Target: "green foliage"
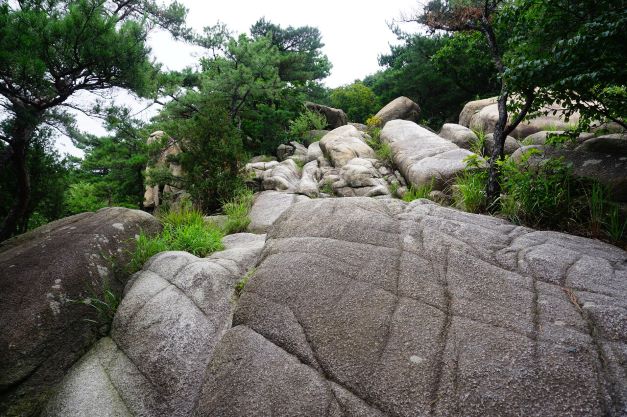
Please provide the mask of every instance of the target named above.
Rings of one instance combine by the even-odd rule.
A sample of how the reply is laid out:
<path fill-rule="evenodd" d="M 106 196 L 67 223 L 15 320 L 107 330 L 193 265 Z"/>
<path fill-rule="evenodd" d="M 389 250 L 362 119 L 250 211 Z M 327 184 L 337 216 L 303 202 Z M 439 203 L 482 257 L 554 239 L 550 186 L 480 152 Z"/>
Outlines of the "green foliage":
<path fill-rule="evenodd" d="M 473 133 L 476 135 L 477 139 L 470 144 L 470 150 L 477 155 L 483 157 L 486 149 L 486 133 L 482 130 L 473 130 Z"/>
<path fill-rule="evenodd" d="M 410 186 L 407 192 L 403 195 L 402 200 L 408 202 L 413 201 L 417 199 L 429 199 L 429 195 L 433 190 L 433 179 L 431 183 L 418 186 Z"/>
<path fill-rule="evenodd" d="M 454 205 L 462 210 L 473 213 L 477 213 L 484 210 L 487 202 L 485 189 L 486 189 L 487 174 L 484 170 L 472 169 L 467 169 L 457 177 L 455 186 L 453 189 L 453 197 Z"/>
<path fill-rule="evenodd" d="M 227 220 L 224 226 L 225 233 L 228 234 L 244 232 L 250 223 L 249 213 L 253 203 L 253 192 L 246 188 L 242 188 L 231 200 L 225 202 L 222 207 L 223 211 L 227 216 Z"/>
<path fill-rule="evenodd" d="M 138 271 L 148 259 L 158 253 L 165 251 L 185 251 L 199 257 L 204 257 L 211 253 L 223 249 L 221 240 L 224 234 L 217 226 L 205 222 L 203 214 L 196 209 L 184 205 L 176 210 L 170 210 L 159 215 L 160 220 L 163 225 L 163 231 L 157 236 L 149 236 L 142 231 L 137 240 L 135 250 L 132 254 L 128 267 L 130 273 Z"/>
<path fill-rule="evenodd" d="M 236 297 L 240 297 L 242 292 L 252 276 L 253 276 L 256 271 L 256 268 L 253 268 L 247 272 L 242 278 L 242 279 L 238 281 L 235 287 L 235 295 Z"/>
<path fill-rule="evenodd" d="M 389 144 L 380 142 L 376 142 L 380 144 L 379 145 L 375 151 L 377 158 L 379 159 L 388 165 L 393 165 L 393 155 L 391 147 Z"/>
<path fill-rule="evenodd" d="M 369 117 L 377 112 L 380 106 L 377 97 L 373 91 L 361 81 L 357 81 L 353 83 L 333 89 L 330 93 L 330 102 L 331 106 L 345 111 L 350 121 L 363 123 Z"/>
<path fill-rule="evenodd" d="M 107 206 L 106 201 L 101 200 L 97 194 L 95 185 L 87 182 L 80 182 L 70 185 L 68 190 L 66 192 L 65 198 L 66 212 L 68 215 L 99 210 L 99 209 Z"/>
<path fill-rule="evenodd" d="M 376 94 L 379 103 L 383 105 L 400 96 L 406 96 L 421 106 L 421 116 L 427 125 L 434 129 L 439 129 L 444 122 L 456 122 L 460 111 L 465 103 L 476 98 L 498 94 L 498 86 L 495 74 L 485 42 L 479 37 L 462 34 L 429 36 L 422 34 L 408 35 L 396 31 L 404 43 L 397 46 L 391 46 L 390 53 L 380 57 L 379 62 L 385 69 L 365 78 L 362 82 Z"/>
<path fill-rule="evenodd" d="M 88 321 L 98 325 L 104 325 L 109 329 L 120 302 L 120 298 L 108 288 L 104 288 L 101 298 L 95 296 L 73 301 L 77 304 L 80 304 L 88 306 L 94 309 L 97 313 L 98 320 L 84 319 Z"/>
<path fill-rule="evenodd" d="M 330 181 L 325 181 L 319 191 L 322 193 L 330 195 L 334 195 L 334 191 L 332 186 L 332 182 Z"/>
<path fill-rule="evenodd" d="M 303 111 L 296 119 L 290 121 L 290 136 L 299 141 L 307 131 L 314 130 L 321 130 L 325 128 L 327 123 L 325 116 L 316 112 L 308 110 Z"/>

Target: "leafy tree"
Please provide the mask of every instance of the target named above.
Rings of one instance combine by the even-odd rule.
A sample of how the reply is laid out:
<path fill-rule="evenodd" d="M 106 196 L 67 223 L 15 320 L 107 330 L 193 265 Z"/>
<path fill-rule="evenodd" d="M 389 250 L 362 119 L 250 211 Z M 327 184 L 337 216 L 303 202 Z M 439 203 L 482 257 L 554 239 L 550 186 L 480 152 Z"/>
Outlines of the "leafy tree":
<path fill-rule="evenodd" d="M 376 113 L 380 107 L 377 97 L 373 91 L 362 82 L 357 81 L 352 84 L 333 89 L 330 93 L 330 102 L 332 106 L 344 110 L 347 114 L 349 120 L 356 122 L 364 123 L 366 119 Z"/>
<path fill-rule="evenodd" d="M 558 102 L 565 109 L 567 117 L 578 111 L 584 120 L 582 130 L 593 120 L 610 120 L 626 128 L 627 104 L 627 51 L 624 47 L 627 43 L 627 2 L 611 0 L 592 1 L 588 0 L 552 0 L 537 2 L 517 0 L 503 9 L 500 17 L 507 25 L 511 34 L 507 57 L 509 63 L 504 75 L 513 90 L 523 90 L 531 85 L 536 89 L 536 106 Z"/>
<path fill-rule="evenodd" d="M 486 46 L 474 37 L 463 34 L 426 36 L 421 34 L 409 35 L 396 31 L 397 35 L 403 40 L 404 44 L 391 47 L 390 53 L 380 57 L 379 62 L 386 69 L 364 79 L 364 83 L 374 91 L 383 105 L 401 95 L 406 96 L 421 105 L 421 115 L 425 123 L 434 129 L 438 129 L 445 122 L 456 121 L 459 113 L 466 102 L 482 96 L 493 95 L 498 91 L 495 73 Z"/>
<path fill-rule="evenodd" d="M 291 26 L 284 29 L 279 25 L 274 24 L 262 18 L 253 25 L 250 30 L 253 39 L 269 38 L 272 45 L 276 46 L 280 54 L 279 75 L 283 81 L 304 85 L 313 80 L 319 80 L 329 76 L 331 65 L 327 57 L 321 51 L 324 46 L 319 30 L 314 27 L 306 26 L 295 28 Z"/>
<path fill-rule="evenodd" d="M 504 75 L 506 70 L 506 62 L 504 58 L 504 41 L 497 36 L 498 17 L 503 7 L 504 1 L 484 0 L 431 0 L 426 4 L 422 13 L 409 19 L 425 25 L 433 31 L 442 30 L 449 32 L 465 32 L 482 34 L 487 44 L 500 81 L 500 91 L 497 103 L 499 116 L 495 126 L 494 137 L 495 145 L 489 162 L 488 181 L 486 193 L 488 202 L 491 206 L 497 201 L 500 191 L 498 162 L 504 158 L 504 145 L 507 135 L 512 132 L 532 108 L 535 95 L 534 89 L 527 85 L 519 92 L 523 102 L 519 107 L 519 111 L 513 120 L 509 122 L 507 103 L 513 91 Z"/>
<path fill-rule="evenodd" d="M 44 124 L 59 126 L 67 125 L 70 120 L 63 109 L 70 106 L 68 99 L 79 91 L 94 91 L 117 87 L 127 88 L 144 95 L 149 91 L 154 71 L 145 42 L 148 30 L 155 26 L 173 29 L 175 34 L 184 35 L 182 27 L 185 9 L 175 2 L 165 9 L 152 0 L 26 0 L 16 2 L 3 2 L 0 8 L 0 104 L 7 114 L 0 127 L 0 139 L 7 144 L 0 159 L 2 168 L 10 161 L 17 179 L 17 198 L 0 226 L 0 240 L 5 239 L 15 232 L 18 224 L 23 221 L 29 207 L 32 186 L 27 161 L 34 137 Z"/>
<path fill-rule="evenodd" d="M 77 146 L 85 151 L 85 157 L 81 162 L 79 171 L 74 175 L 77 181 L 90 184 L 90 190 L 98 201 L 103 201 L 105 206 L 126 206 L 134 208 L 141 208 L 144 191 L 144 179 L 143 174 L 148 161 L 148 150 L 146 144 L 146 139 L 149 134 L 149 129 L 140 121 L 132 117 L 128 108 L 112 106 L 101 111 L 105 124 L 105 128 L 113 135 L 102 137 L 97 137 L 93 135 L 74 135 L 74 141 Z"/>
<path fill-rule="evenodd" d="M 194 202 L 206 212 L 210 212 L 220 207 L 222 201 L 232 198 L 243 185 L 238 177 L 239 168 L 245 157 L 241 133 L 230 120 L 229 105 L 221 95 L 208 91 L 197 92 L 192 91 L 179 100 L 171 102 L 158 117 L 156 127 L 164 131 L 177 142 L 183 152 L 178 155 L 178 160 L 185 174 L 183 178 L 170 178 L 171 184 L 178 188 L 183 188 L 190 194 Z"/>
<path fill-rule="evenodd" d="M 71 175 L 74 169 L 69 160 L 61 158 L 53 148 L 51 139 L 52 133 L 50 129 L 40 129 L 32 139 L 31 146 L 26 163 L 30 173 L 32 197 L 29 201 L 25 214 L 17 226 L 17 232 L 22 233 L 29 229 L 36 227 L 63 216 L 65 212 L 63 196 L 66 188 L 71 180 Z M 16 185 L 17 179 L 13 166 L 9 165 L 6 169 L 0 170 L 0 216 L 5 217 L 17 198 L 17 189 Z M 0 143 L 0 153 L 5 150 L 6 145 Z"/>

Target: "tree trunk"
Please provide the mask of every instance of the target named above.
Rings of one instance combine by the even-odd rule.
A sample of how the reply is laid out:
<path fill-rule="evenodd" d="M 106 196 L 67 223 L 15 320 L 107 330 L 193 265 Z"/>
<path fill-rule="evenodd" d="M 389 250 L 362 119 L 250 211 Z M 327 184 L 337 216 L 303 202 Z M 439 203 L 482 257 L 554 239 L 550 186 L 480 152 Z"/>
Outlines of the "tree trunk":
<path fill-rule="evenodd" d="M 17 181 L 17 194 L 15 202 L 0 226 L 0 242 L 10 237 L 16 232 L 18 225 L 24 221 L 24 216 L 26 215 L 30 198 L 31 187 L 30 186 L 30 180 L 27 163 L 27 144 L 33 131 L 25 127 L 21 127 L 14 130 L 14 135 L 11 144 L 12 152 L 11 161 L 15 169 L 15 173 Z"/>
<path fill-rule="evenodd" d="M 499 180 L 500 174 L 497 162 L 504 158 L 504 146 L 507 135 L 505 128 L 508 120 L 507 105 L 508 92 L 503 88 L 497 102 L 498 110 L 498 118 L 493 135 L 494 141 L 493 151 L 489 163 L 488 182 L 486 192 L 488 209 L 493 211 L 501 190 Z"/>

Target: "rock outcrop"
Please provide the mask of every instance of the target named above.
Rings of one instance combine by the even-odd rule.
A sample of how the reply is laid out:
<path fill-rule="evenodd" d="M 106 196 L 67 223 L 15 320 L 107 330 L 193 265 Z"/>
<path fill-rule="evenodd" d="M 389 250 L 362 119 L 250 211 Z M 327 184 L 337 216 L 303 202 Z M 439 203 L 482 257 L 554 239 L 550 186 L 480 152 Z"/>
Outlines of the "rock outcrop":
<path fill-rule="evenodd" d="M 111 337 L 102 339 L 68 374 L 58 392 L 45 409 L 43 416 L 188 416 L 192 413 L 205 378 L 206 368 L 216 345 L 225 331 L 230 328 L 235 285 L 255 263 L 264 241 L 264 235 L 236 234 L 224 238 L 225 250 L 203 260 L 185 252 L 165 252 L 152 257 L 140 272 L 133 276 L 114 319 Z"/>
<path fill-rule="evenodd" d="M 142 230 L 149 234 L 158 232 L 161 226 L 153 216 L 141 211 L 122 208 L 107 208 L 94 212 L 82 213 L 50 223 L 25 234 L 4 242 L 0 251 L 0 304 L 3 310 L 0 319 L 0 416 L 26 416 L 36 414 L 66 372 L 100 335 L 102 324 L 94 308 L 79 302 L 89 298 L 102 299 L 106 289 L 120 297 L 125 282 L 122 271 L 129 261 L 136 235 Z"/>
<path fill-rule="evenodd" d="M 420 108 L 417 104 L 407 97 L 402 96 L 395 99 L 382 108 L 375 116 L 377 118 L 381 121 L 383 125 L 389 121 L 398 119 L 419 122 Z"/>
<path fill-rule="evenodd" d="M 253 206 L 249 214 L 251 221 L 248 227 L 248 231 L 255 233 L 266 233 L 269 229 L 288 208 L 300 201 L 309 200 L 306 196 L 302 195 L 272 191 L 267 191 L 256 194 Z"/>
<path fill-rule="evenodd" d="M 357 199 L 319 199 L 291 206 L 271 230 L 256 272 L 244 290 L 234 315 L 233 326 L 217 345 L 208 366 L 205 381 L 193 416 L 289 415 L 294 416 L 417 416 L 421 415 L 510 416 L 621 416 L 627 403 L 624 366 L 627 283 L 626 252 L 597 241 L 551 232 L 542 232 L 515 226 L 499 219 L 460 212 L 420 200 L 406 206 L 397 200 Z"/>
<path fill-rule="evenodd" d="M 446 188 L 458 173 L 464 169 L 466 165 L 463 159 L 472 154 L 470 151 L 460 148 L 451 142 L 410 121 L 394 120 L 387 123 L 382 130 L 380 139 L 391 146 L 394 163 L 402 173 L 407 182 L 415 186 L 427 185 L 431 184 L 435 190 L 442 190 Z"/>
<path fill-rule="evenodd" d="M 316 112 L 321 114 L 326 117 L 327 122 L 327 126 L 326 128 L 331 130 L 345 125 L 348 123 L 348 119 L 346 113 L 342 110 L 319 104 L 308 102 L 304 104 L 308 110 Z"/>
<path fill-rule="evenodd" d="M 319 144 L 322 151 L 326 157 L 330 160 L 334 167 L 340 168 L 345 165 L 350 160 L 354 158 L 376 158 L 374 150 L 365 143 L 366 134 L 358 130 L 353 125 L 347 125 L 333 130 L 327 134 L 321 139 Z"/>

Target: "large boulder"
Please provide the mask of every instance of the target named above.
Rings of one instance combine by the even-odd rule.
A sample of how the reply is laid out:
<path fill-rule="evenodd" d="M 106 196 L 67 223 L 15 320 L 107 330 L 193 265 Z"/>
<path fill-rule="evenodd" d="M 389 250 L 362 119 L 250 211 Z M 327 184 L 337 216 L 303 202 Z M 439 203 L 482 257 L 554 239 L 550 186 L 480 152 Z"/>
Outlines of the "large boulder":
<path fill-rule="evenodd" d="M 254 415 L 307 416 L 423 416 L 427 415 L 502 416 L 623 416 L 627 402 L 627 381 L 624 373 L 627 313 L 627 253 L 615 247 L 593 240 L 515 226 L 500 219 L 461 212 L 421 200 L 408 204 L 388 199 L 354 198 L 313 200 L 292 206 L 270 232 L 255 274 L 244 289 L 233 319 L 233 326 L 215 347 L 193 415 L 231 417 Z"/>
<path fill-rule="evenodd" d="M 459 147 L 465 149 L 470 150 L 472 146 L 476 143 L 478 139 L 476 135 L 472 130 L 467 127 L 457 124 L 449 123 L 445 123 L 442 127 L 439 133 L 439 136 L 450 141 Z"/>
<path fill-rule="evenodd" d="M 189 416 L 193 409 L 206 373 L 206 367 L 216 345 L 225 331 L 230 327 L 236 284 L 256 262 L 264 241 L 265 235 L 237 234 L 224 238 L 225 250 L 204 259 L 182 252 L 165 252 L 152 257 L 140 272 L 134 276 L 116 313 L 111 336 L 103 339 L 71 370 L 54 397 L 47 405 L 43 416 Z"/>
<path fill-rule="evenodd" d="M 303 166 L 302 173 L 297 192 L 299 194 L 301 194 L 311 198 L 317 198 L 319 195 L 318 183 L 321 176 L 321 172 L 318 166 L 318 161 L 314 160 L 309 162 Z"/>
<path fill-rule="evenodd" d="M 582 151 L 606 154 L 617 156 L 627 156 L 627 134 L 611 134 L 588 139 L 583 142 L 577 149 Z"/>
<path fill-rule="evenodd" d="M 563 108 L 557 105 L 543 107 L 540 111 L 548 114 L 538 116 L 520 123 L 510 135 L 516 138 L 522 139 L 537 132 L 545 130 L 566 130 L 579 121 L 579 114 L 575 113 L 570 116 L 568 121 L 566 121 Z M 498 106 L 496 101 L 497 97 L 470 102 L 465 105 L 460 115 L 459 124 L 465 126 L 488 133 L 493 133 L 498 119 Z M 513 116 L 510 111 L 510 121 Z"/>
<path fill-rule="evenodd" d="M 515 151 L 521 147 L 520 143 L 512 136 L 507 136 L 504 145 L 504 155 L 512 155 Z M 485 155 L 491 156 L 495 146 L 494 134 L 490 133 L 485 136 L 484 149 L 483 151 Z"/>
<path fill-rule="evenodd" d="M 451 142 L 410 121 L 394 120 L 387 123 L 381 131 L 381 140 L 390 145 L 394 163 L 400 170 L 407 182 L 415 186 L 432 185 L 435 190 L 444 190 L 459 172 L 463 170 L 467 164 L 463 160 L 474 153 L 460 148 Z"/>
<path fill-rule="evenodd" d="M 341 168 L 350 160 L 357 157 L 362 158 L 376 158 L 374 150 L 365 142 L 366 134 L 360 131 L 350 124 L 333 130 L 327 134 L 321 139 L 319 144 L 322 151 L 335 167 Z"/>
<path fill-rule="evenodd" d="M 303 195 L 273 191 L 265 191 L 255 195 L 254 202 L 249 214 L 251 221 L 248 227 L 248 231 L 255 233 L 266 233 L 270 228 L 274 224 L 284 211 L 294 204 L 300 201 L 309 200 L 309 198 Z"/>
<path fill-rule="evenodd" d="M 304 104 L 308 110 L 316 112 L 322 114 L 326 118 L 327 124 L 326 128 L 331 130 L 345 125 L 348 123 L 348 119 L 346 113 L 342 110 L 319 104 L 308 102 Z"/>
<path fill-rule="evenodd" d="M 407 97 L 402 96 L 395 99 L 382 108 L 375 116 L 377 118 L 384 124 L 389 121 L 398 119 L 419 122 L 420 108 L 417 104 Z"/>
<path fill-rule="evenodd" d="M 54 387 L 72 365 L 106 329 L 95 309 L 79 302 L 88 299 L 104 299 L 103 294 L 107 289 L 119 297 L 126 282 L 124 271 L 130 259 L 136 237 L 142 230 L 149 234 L 158 232 L 161 226 L 157 219 L 142 211 L 123 208 L 107 208 L 94 212 L 83 213 L 53 222 L 5 242 L 0 249 L 0 304 L 2 308 L 0 321 L 0 416 L 27 416 L 37 414 Z"/>
<path fill-rule="evenodd" d="M 262 185 L 264 190 L 272 190 L 293 191 L 297 189 L 300 178 L 300 170 L 299 168 L 293 159 L 286 159 L 280 163 L 272 165 L 270 168 L 262 172 Z"/>

